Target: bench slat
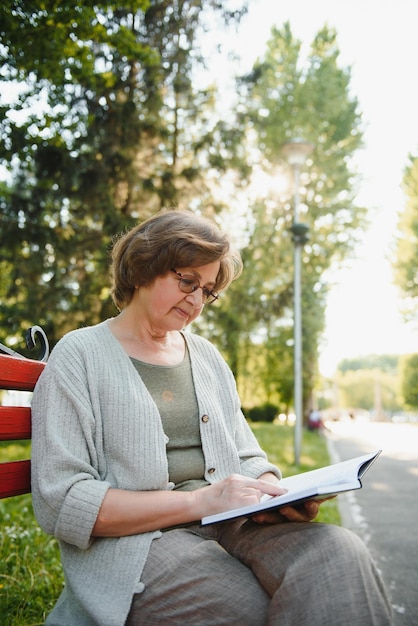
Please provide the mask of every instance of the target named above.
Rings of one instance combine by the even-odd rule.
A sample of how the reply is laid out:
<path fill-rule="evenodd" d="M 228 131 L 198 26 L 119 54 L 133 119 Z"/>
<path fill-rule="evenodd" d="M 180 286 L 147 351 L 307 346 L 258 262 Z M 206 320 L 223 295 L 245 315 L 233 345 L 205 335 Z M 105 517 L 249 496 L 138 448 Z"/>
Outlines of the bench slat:
<path fill-rule="evenodd" d="M 45 366 L 44 362 L 0 354 L 0 389 L 22 391 L 33 391 L 35 385 Z M 31 469 L 30 460 L 21 460 L 0 463 L 0 499 L 8 497 L 31 492 Z M 31 412 L 30 407 L 0 406 L 0 441 L 31 439 Z"/>
<path fill-rule="evenodd" d="M 0 389 L 8 389 L 28 391 L 32 391 L 39 377 L 43 370 L 45 363 L 30 359 L 18 358 L 5 355 L 0 355 Z"/>
<path fill-rule="evenodd" d="M 20 461 L 16 461 L 1 463 L 0 466 L 0 498 L 5 498 L 11 496 L 19 495 L 31 492 L 30 460 L 22 460 Z"/>
<path fill-rule="evenodd" d="M 31 409 L 28 407 L 16 407 L 2 406 L 0 409 L 0 441 L 5 441 L 27 439 L 31 439 Z"/>

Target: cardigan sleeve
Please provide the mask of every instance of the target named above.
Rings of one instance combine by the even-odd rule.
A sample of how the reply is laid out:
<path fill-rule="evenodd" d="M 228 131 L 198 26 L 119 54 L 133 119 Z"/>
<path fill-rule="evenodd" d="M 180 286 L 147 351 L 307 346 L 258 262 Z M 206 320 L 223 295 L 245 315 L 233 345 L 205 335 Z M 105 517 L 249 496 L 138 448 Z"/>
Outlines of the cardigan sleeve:
<path fill-rule="evenodd" d="M 170 489 L 166 449 L 167 440 L 157 407 L 137 373 L 128 356 L 108 329 L 105 322 L 96 326 L 72 331 L 56 345 L 35 389 L 32 408 L 33 414 L 33 500 L 35 512 L 42 527 L 57 538 L 85 549 L 91 544 L 91 533 L 106 492 L 110 487 L 138 491 Z"/>
<path fill-rule="evenodd" d="M 95 440 L 96 436 L 96 425 L 80 359 L 66 349 L 65 345 L 55 348 L 48 363 L 37 384 L 33 395 L 32 406 L 33 433 L 32 438 L 32 482 L 33 504 L 38 521 L 45 531 L 59 539 L 83 549 L 88 548 L 91 542 L 91 533 L 105 495 L 110 486 L 107 481 L 101 480 L 99 462 Z"/>

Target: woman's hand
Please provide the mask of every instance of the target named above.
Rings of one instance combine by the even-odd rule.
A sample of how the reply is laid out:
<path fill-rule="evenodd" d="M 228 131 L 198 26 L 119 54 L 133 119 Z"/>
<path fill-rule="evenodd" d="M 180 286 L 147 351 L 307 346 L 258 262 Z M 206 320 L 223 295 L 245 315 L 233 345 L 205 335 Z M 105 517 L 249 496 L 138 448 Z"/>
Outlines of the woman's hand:
<path fill-rule="evenodd" d="M 246 506 L 258 504 L 262 496 L 266 494 L 271 496 L 282 495 L 288 491 L 281 487 L 279 482 L 276 477 L 274 482 L 269 480 L 267 475 L 258 479 L 251 478 L 236 474 L 233 474 L 228 477 L 212 485 L 197 490 L 192 492 L 196 499 L 197 508 L 201 512 L 200 517 Z"/>
<path fill-rule="evenodd" d="M 277 511 L 270 512 L 266 511 L 252 516 L 252 520 L 261 524 L 273 524 L 287 521 L 298 522 L 309 522 L 313 520 L 317 517 L 321 503 L 327 500 L 332 499 L 337 496 L 330 496 L 319 501 L 313 500 L 309 500 L 298 506 L 293 507 L 288 505 L 282 507 Z"/>
<path fill-rule="evenodd" d="M 336 496 L 332 496 L 323 498 L 319 501 L 315 500 L 309 500 L 302 504 L 294 507 L 287 505 L 282 507 L 278 510 L 261 512 L 252 516 L 251 519 L 255 522 L 261 524 L 269 524 L 280 523 L 288 521 L 297 522 L 309 522 L 315 519 L 319 512 L 320 504 L 326 500 L 332 499 Z M 259 478 L 280 484 L 274 474 L 270 473 L 266 473 Z"/>
<path fill-rule="evenodd" d="M 278 495 L 286 492 L 275 478 L 275 483 L 269 482 L 269 477 L 254 479 L 238 475 L 232 475 L 217 483 L 192 491 L 158 491 L 138 492 L 112 488 L 107 491 L 92 531 L 92 536 L 118 537 L 151 531 L 192 522 L 197 522 L 204 516 L 213 514 L 248 505 L 257 504 L 263 494 Z"/>
<path fill-rule="evenodd" d="M 297 507 L 288 506 L 284 506 L 277 511 L 268 512 L 270 511 L 262 512 L 252 516 L 253 521 L 260 524 L 269 524 L 280 523 L 288 521 L 297 522 L 310 522 L 318 515 L 320 504 L 314 500 L 310 500 Z"/>
<path fill-rule="evenodd" d="M 285 494 L 287 490 L 280 486 L 280 482 L 274 474 L 267 473 L 256 479 L 234 474 L 212 485 L 203 487 L 194 491 L 160 491 L 138 492 L 110 488 L 105 496 L 92 532 L 92 536 L 120 537 L 198 521 L 205 516 L 259 503 L 262 496 L 266 494 L 272 496 Z M 251 518 L 258 523 L 276 523 L 286 521 L 311 521 L 317 514 L 319 507 L 317 502 L 311 501 L 298 508 L 284 506 L 277 512 L 261 512 Z"/>

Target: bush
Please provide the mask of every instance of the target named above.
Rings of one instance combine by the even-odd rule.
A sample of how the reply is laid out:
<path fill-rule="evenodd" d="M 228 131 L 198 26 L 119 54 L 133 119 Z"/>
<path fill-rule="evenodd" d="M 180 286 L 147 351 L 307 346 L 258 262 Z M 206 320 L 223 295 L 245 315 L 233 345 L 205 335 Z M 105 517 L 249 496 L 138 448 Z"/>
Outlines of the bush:
<path fill-rule="evenodd" d="M 279 412 L 278 408 L 274 405 L 269 403 L 265 403 L 265 404 L 247 409 L 243 409 L 244 416 L 253 422 L 273 422 L 275 418 Z"/>

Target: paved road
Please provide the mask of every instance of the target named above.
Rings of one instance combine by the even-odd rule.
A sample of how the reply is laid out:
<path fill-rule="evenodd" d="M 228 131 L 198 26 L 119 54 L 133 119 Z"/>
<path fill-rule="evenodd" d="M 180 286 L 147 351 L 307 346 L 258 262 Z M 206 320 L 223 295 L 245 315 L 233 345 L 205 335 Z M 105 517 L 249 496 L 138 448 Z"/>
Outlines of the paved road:
<path fill-rule="evenodd" d="M 367 422 L 363 421 L 329 422 L 327 436 L 333 463 L 382 448 L 382 453 L 363 480 L 363 489 L 338 496 L 343 523 L 362 537 L 378 565 L 389 591 L 396 618 L 395 626 L 418 626 L 418 425 Z"/>

